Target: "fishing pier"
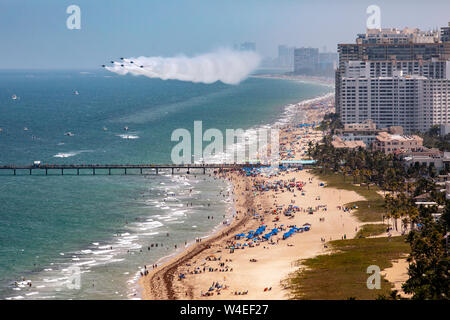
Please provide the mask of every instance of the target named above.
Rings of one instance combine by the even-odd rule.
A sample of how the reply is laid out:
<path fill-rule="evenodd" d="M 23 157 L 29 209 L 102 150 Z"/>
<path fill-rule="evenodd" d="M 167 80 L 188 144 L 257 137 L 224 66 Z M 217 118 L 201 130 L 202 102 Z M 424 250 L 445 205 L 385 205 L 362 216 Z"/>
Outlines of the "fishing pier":
<path fill-rule="evenodd" d="M 33 172 L 43 175 L 62 175 L 66 174 L 73 175 L 94 175 L 98 174 L 105 175 L 123 174 L 121 175 L 134 174 L 146 175 L 153 174 L 157 174 L 162 172 L 174 174 L 175 172 L 188 174 L 193 173 L 201 173 L 206 174 L 207 170 L 237 170 L 246 167 L 263 167 L 268 165 L 254 164 L 183 164 L 181 165 L 169 164 L 86 164 L 37 164 L 32 165 L 6 165 L 0 166 L 0 172 L 8 171 L 14 175 L 25 172 L 29 175 L 33 175 Z"/>

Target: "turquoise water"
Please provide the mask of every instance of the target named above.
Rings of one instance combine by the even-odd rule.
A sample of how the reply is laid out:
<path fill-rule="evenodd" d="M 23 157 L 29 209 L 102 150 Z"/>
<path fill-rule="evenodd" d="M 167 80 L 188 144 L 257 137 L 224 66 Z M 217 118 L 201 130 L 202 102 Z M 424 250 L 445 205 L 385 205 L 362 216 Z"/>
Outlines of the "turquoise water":
<path fill-rule="evenodd" d="M 171 253 L 196 237 L 205 236 L 232 214 L 232 204 L 228 196 L 229 186 L 211 177 L 200 175 L 186 177 L 181 175 L 142 176 L 138 175 L 98 175 L 30 176 L 24 172 L 15 177 L 4 171 L 0 176 L 0 298 L 71 298 L 78 299 L 135 297 L 135 277 L 144 264 L 150 264 Z M 275 122 L 286 105 L 330 92 L 330 87 L 285 80 L 250 78 L 236 86 L 217 83 L 211 85 L 128 76 L 117 76 L 102 72 L 81 73 L 74 71 L 2 71 L 0 78 L 0 164 L 29 164 L 36 159 L 46 163 L 169 163 L 171 150 L 175 143 L 170 141 L 172 130 L 184 127 L 192 132 L 194 120 L 203 120 L 203 130 L 210 128 L 224 129 L 250 128 Z M 80 289 L 69 289 L 66 284 L 68 267 L 78 266 L 82 271 Z M 33 281 L 31 288 L 20 282 L 24 279 Z M 148 248 L 155 243 L 159 243 L 159 247 Z M 13 93 L 20 99 L 11 100 Z M 72 132 L 74 136 L 66 136 L 65 132 Z"/>

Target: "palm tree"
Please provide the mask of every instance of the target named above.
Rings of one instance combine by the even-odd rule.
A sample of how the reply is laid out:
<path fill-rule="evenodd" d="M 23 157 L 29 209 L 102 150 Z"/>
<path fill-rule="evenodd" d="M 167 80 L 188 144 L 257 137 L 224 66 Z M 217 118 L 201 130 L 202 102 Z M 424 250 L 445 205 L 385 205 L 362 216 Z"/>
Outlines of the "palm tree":
<path fill-rule="evenodd" d="M 353 183 L 356 184 L 357 182 L 357 177 L 358 177 L 360 173 L 359 169 L 355 169 L 352 173 L 353 177 Z"/>

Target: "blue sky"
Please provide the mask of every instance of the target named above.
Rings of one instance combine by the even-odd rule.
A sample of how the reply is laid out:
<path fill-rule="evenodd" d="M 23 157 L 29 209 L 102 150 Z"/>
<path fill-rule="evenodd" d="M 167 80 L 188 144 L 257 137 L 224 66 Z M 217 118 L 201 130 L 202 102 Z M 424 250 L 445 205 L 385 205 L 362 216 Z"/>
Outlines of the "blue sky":
<path fill-rule="evenodd" d="M 0 69 L 12 68 L 71 69 L 96 68 L 101 64 L 122 56 L 170 56 L 180 54 L 190 55 L 207 52 L 220 47 L 231 47 L 236 43 L 247 41 L 256 42 L 258 51 L 264 56 L 276 56 L 278 43 L 296 46 L 312 46 L 335 51 L 337 43 L 353 42 L 357 33 L 364 32 L 367 17 L 366 8 L 373 3 L 381 7 L 381 27 L 417 27 L 428 29 L 447 25 L 450 20 L 450 0 L 414 1 L 398 0 L 394 1 L 364 0 L 304 0 L 114 0 L 0 0 Z M 67 17 L 66 8 L 73 3 L 81 8 L 81 30 L 69 30 L 66 26 Z"/>

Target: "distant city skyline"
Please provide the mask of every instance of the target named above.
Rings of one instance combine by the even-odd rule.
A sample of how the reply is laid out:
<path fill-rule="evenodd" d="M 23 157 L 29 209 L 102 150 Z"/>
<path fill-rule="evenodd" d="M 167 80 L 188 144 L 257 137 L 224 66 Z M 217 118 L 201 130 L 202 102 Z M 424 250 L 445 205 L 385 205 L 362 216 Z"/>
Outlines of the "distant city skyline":
<path fill-rule="evenodd" d="M 43 0 L 36 2 L 21 0 L 3 0 L 0 4 L 0 35 L 2 42 L 0 69 L 65 69 L 97 68 L 103 63 L 121 56 L 174 56 L 182 54 L 190 56 L 213 51 L 219 48 L 233 48 L 235 44 L 255 43 L 256 49 L 263 57 L 277 58 L 279 44 L 291 47 L 313 47 L 336 52 L 337 43 L 353 43 L 356 34 L 365 32 L 368 15 L 365 11 L 369 5 L 376 4 L 381 8 L 381 27 L 386 28 L 418 28 L 426 30 L 448 25 L 450 6 L 448 1 L 425 2 L 421 1 L 366 1 L 344 0 L 337 2 L 321 0 L 310 2 L 288 0 L 270 1 L 247 0 L 208 1 L 192 0 L 172 2 L 131 0 L 126 2 L 100 0 L 94 1 L 80 0 L 75 2 L 66 0 L 57 1 Z M 66 20 L 71 15 L 65 12 L 73 3 L 81 8 L 81 30 L 68 30 Z"/>

